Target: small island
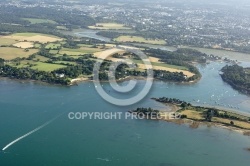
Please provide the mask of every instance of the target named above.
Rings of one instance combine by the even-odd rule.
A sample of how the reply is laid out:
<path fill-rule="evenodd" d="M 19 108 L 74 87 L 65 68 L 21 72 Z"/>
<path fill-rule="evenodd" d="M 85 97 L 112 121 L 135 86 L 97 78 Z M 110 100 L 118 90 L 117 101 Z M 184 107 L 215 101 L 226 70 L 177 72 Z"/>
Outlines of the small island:
<path fill-rule="evenodd" d="M 236 131 L 238 131 L 245 135 L 250 135 L 250 116 L 245 115 L 240 113 L 228 110 L 218 109 L 220 108 L 214 108 L 199 106 L 195 106 L 190 103 L 173 98 L 160 97 L 162 98 L 151 98 L 154 100 L 161 103 L 172 106 L 174 107 L 174 111 L 170 113 L 177 118 L 173 119 L 169 118 L 169 116 L 164 116 L 166 115 L 166 111 L 159 110 L 155 110 L 151 108 L 138 108 L 134 110 L 128 111 L 134 114 L 145 115 L 146 119 L 152 119 L 163 120 L 180 124 L 181 123 L 189 123 L 191 128 L 198 128 L 200 124 L 204 124 L 208 126 L 214 125 L 230 129 Z M 161 118 L 146 118 L 150 115 L 154 115 L 153 117 L 157 116 Z"/>

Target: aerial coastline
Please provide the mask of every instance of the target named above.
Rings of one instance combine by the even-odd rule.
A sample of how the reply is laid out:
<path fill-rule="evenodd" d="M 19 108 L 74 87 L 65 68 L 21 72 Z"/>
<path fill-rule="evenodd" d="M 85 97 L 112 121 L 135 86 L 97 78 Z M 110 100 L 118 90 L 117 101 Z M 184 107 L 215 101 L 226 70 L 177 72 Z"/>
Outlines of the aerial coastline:
<path fill-rule="evenodd" d="M 178 124 L 189 124 L 191 128 L 197 128 L 201 125 L 209 126 L 215 126 L 225 128 L 230 130 L 239 132 L 244 135 L 250 136 L 250 114 L 245 113 L 241 113 L 237 110 L 233 111 L 228 110 L 228 108 L 218 107 L 193 106 L 192 104 L 182 101 L 178 99 L 162 97 L 163 98 L 153 98 L 151 99 L 164 104 L 172 108 L 169 113 L 176 114 L 176 119 L 172 119 L 165 115 L 168 112 L 160 110 L 156 110 L 149 108 L 138 108 L 134 110 L 129 111 L 129 112 L 138 114 L 142 114 L 146 115 L 155 114 L 159 115 L 160 118 L 156 120 L 161 120 Z M 145 119 L 151 119 L 150 117 Z"/>

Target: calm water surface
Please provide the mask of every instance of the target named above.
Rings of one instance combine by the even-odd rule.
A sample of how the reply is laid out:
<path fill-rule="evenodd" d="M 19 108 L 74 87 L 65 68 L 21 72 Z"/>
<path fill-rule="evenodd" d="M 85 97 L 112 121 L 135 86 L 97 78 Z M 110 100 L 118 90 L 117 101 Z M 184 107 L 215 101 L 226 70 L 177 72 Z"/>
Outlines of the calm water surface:
<path fill-rule="evenodd" d="M 179 84 L 159 82 L 155 82 L 150 94 L 141 102 L 129 107 L 117 107 L 106 102 L 96 93 L 94 85 L 90 82 L 78 84 L 80 86 L 67 87 L 47 85 L 31 82 L 20 82 L 2 78 L 0 82 L 0 145 L 1 149 L 12 141 L 27 133 L 62 113 L 64 114 L 40 130 L 15 143 L 3 152 L 0 153 L 0 165 L 6 166 L 19 165 L 51 165 L 55 166 L 70 165 L 80 165 L 141 166 L 194 166 L 207 165 L 248 166 L 250 161 L 250 153 L 244 149 L 250 147 L 250 139 L 235 132 L 219 128 L 201 126 L 199 129 L 192 129 L 185 125 L 180 125 L 159 121 L 123 119 L 117 120 L 92 120 L 88 119 L 80 120 L 69 120 L 67 116 L 68 112 L 126 112 L 131 109 L 138 107 L 155 107 L 168 110 L 168 108 L 151 100 L 150 97 L 160 97 L 165 96 L 178 98 L 192 102 L 193 104 L 229 107 L 238 107 L 237 111 L 250 113 L 250 98 L 234 90 L 228 85 L 222 81 L 218 73 L 219 69 L 226 64 L 216 63 L 212 63 L 205 66 L 198 66 L 204 77 L 197 84 Z M 134 95 L 144 85 L 144 81 L 139 81 L 138 89 L 120 98 L 125 98 Z M 103 87 L 110 91 L 111 94 L 119 97 L 106 83 Z"/>

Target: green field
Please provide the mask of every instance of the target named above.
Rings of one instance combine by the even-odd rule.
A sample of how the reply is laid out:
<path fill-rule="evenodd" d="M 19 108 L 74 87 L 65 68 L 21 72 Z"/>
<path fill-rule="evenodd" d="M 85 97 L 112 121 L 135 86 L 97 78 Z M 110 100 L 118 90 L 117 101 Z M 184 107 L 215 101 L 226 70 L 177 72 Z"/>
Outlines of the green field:
<path fill-rule="evenodd" d="M 9 60 L 14 59 L 18 57 L 22 58 L 25 57 L 25 58 L 29 57 L 29 55 L 33 54 L 39 51 L 37 50 L 39 49 L 29 49 L 28 53 L 27 51 L 26 53 L 25 49 L 18 48 L 6 47 L 0 47 L 0 58 L 7 60 Z"/>
<path fill-rule="evenodd" d="M 56 28 L 59 30 L 67 30 L 69 29 L 64 26 L 57 26 Z"/>
<path fill-rule="evenodd" d="M 124 26 L 126 25 L 115 23 L 97 23 L 97 24 L 93 26 L 89 26 L 88 28 L 92 29 L 107 30 L 128 30 L 132 28 L 128 27 Z"/>
<path fill-rule="evenodd" d="M 58 64 L 54 64 L 39 62 L 34 62 L 35 66 L 32 66 L 31 68 L 36 70 L 43 71 L 49 71 L 47 72 L 51 71 L 55 71 L 54 70 L 66 67 L 66 66 Z"/>
<path fill-rule="evenodd" d="M 34 46 L 36 48 L 41 48 L 41 44 L 36 43 Z"/>
<path fill-rule="evenodd" d="M 67 65 L 69 64 L 76 65 L 78 64 L 76 62 L 64 61 L 57 61 L 54 63 L 58 64 L 62 64 Z"/>
<path fill-rule="evenodd" d="M 57 24 L 56 22 L 52 20 L 44 19 L 30 18 L 22 18 L 23 20 L 27 20 L 28 21 L 32 24 L 46 23 Z"/>
<path fill-rule="evenodd" d="M 42 71 L 50 72 L 55 70 L 58 69 L 66 67 L 65 65 L 57 64 L 53 64 L 49 63 L 39 62 L 31 60 L 22 60 L 19 65 L 15 65 L 17 64 L 15 62 L 11 62 L 10 65 L 18 68 L 30 67 L 31 64 L 31 69 Z"/>
<path fill-rule="evenodd" d="M 39 35 L 43 35 L 45 34 L 35 33 L 15 33 L 10 36 L 20 36 L 29 37 Z"/>
<path fill-rule="evenodd" d="M 55 37 L 57 36 L 49 35 L 49 34 L 35 33 L 25 32 L 27 33 L 15 33 L 10 36 L 17 36 L 30 37 L 39 35 L 44 36 L 51 37 Z"/>
<path fill-rule="evenodd" d="M 45 48 L 48 49 L 56 49 L 61 46 L 61 44 L 55 43 L 50 43 L 46 45 Z"/>
<path fill-rule="evenodd" d="M 4 38 L 0 37 L 0 46 L 5 45 L 9 45 L 7 46 L 14 44 L 18 42 L 19 41 L 17 41 L 13 39 Z"/>
<path fill-rule="evenodd" d="M 34 59 L 34 60 L 38 60 L 39 58 L 39 61 L 44 62 L 49 61 L 47 60 L 51 59 L 43 56 L 37 55 L 36 56 Z"/>
<path fill-rule="evenodd" d="M 122 42 L 130 42 L 141 43 L 154 44 L 159 45 L 163 45 L 167 43 L 163 40 L 162 40 L 146 39 L 142 37 L 138 36 L 119 36 L 119 37 L 114 39 L 115 41 Z"/>
<path fill-rule="evenodd" d="M 63 44 L 61 45 L 68 43 L 65 41 L 61 41 L 60 44 Z"/>
<path fill-rule="evenodd" d="M 98 48 L 82 47 L 78 49 L 74 49 L 64 48 L 60 50 L 60 54 L 64 55 L 63 54 L 71 55 L 75 56 L 73 55 L 77 55 L 90 54 L 101 51 L 102 50 Z"/>
<path fill-rule="evenodd" d="M 94 46 L 90 44 L 91 45 L 85 44 L 79 44 L 76 46 L 83 47 L 90 47 L 90 48 Z"/>
<path fill-rule="evenodd" d="M 52 54 L 56 54 L 61 55 L 59 54 L 58 54 L 58 50 L 49 50 L 49 53 Z"/>

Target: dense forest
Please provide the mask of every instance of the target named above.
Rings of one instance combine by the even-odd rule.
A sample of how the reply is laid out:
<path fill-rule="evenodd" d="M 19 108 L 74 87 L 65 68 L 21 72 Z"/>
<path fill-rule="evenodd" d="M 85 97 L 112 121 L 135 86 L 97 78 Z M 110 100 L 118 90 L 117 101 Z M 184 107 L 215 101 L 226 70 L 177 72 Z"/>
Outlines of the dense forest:
<path fill-rule="evenodd" d="M 57 76 L 55 73 L 42 71 L 34 70 L 30 68 L 20 68 L 14 67 L 7 65 L 2 65 L 4 66 L 0 66 L 0 76 L 13 78 L 26 80 L 27 79 L 37 80 L 49 83 L 53 83 L 57 84 L 68 85 L 70 84 L 70 79 L 57 77 Z"/>
<path fill-rule="evenodd" d="M 66 57 L 61 57 L 55 58 L 52 60 L 48 60 L 47 63 L 55 63 L 56 60 L 68 60 L 65 62 L 75 62 L 78 64 L 76 65 L 69 64 L 64 68 L 58 69 L 51 72 L 40 71 L 32 69 L 31 66 L 20 68 L 16 68 L 18 67 L 8 65 L 8 63 L 4 64 L 4 60 L 0 59 L 0 76 L 13 78 L 27 80 L 27 79 L 43 81 L 44 82 L 56 84 L 69 85 L 71 84 L 71 79 L 79 77 L 81 75 L 91 75 L 93 70 L 93 68 L 95 61 L 87 59 L 83 57 L 76 59 L 70 57 L 64 56 Z M 33 55 L 32 55 L 27 59 L 31 60 L 33 59 Z M 63 77 L 57 76 L 61 74 L 65 75 Z M 18 58 L 14 60 L 18 62 Z M 99 78 L 102 80 L 105 78 Z"/>
<path fill-rule="evenodd" d="M 152 119 L 158 119 L 160 116 L 160 112 L 159 110 L 155 110 L 151 108 L 137 108 L 137 109 L 130 111 L 129 112 L 133 114 L 138 116 L 139 118 Z"/>
<path fill-rule="evenodd" d="M 241 92 L 246 94 L 250 94 L 250 69 L 248 68 L 244 68 L 238 65 L 229 66 L 227 65 L 221 69 L 222 73 L 221 76 L 223 80 L 229 84 L 234 88 L 240 91 Z"/>

